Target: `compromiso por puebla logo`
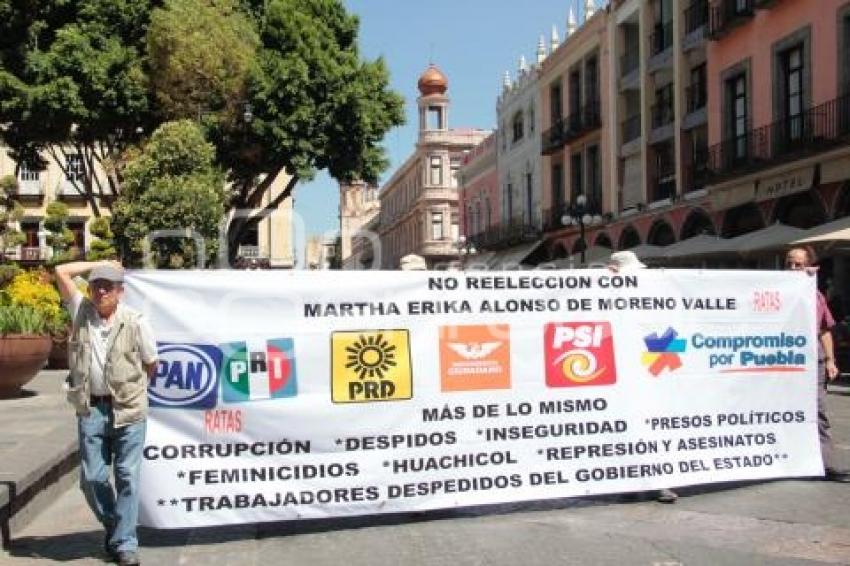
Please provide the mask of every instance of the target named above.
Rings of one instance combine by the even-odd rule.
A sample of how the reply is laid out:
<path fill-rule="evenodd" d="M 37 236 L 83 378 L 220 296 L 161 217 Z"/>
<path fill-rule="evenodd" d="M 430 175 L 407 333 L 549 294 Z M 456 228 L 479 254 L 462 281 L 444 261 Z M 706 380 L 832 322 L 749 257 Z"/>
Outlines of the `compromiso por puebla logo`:
<path fill-rule="evenodd" d="M 720 373 L 740 373 L 774 371 L 797 372 L 805 370 L 806 352 L 809 342 L 806 336 L 782 333 L 767 335 L 708 335 L 701 333 L 695 333 L 690 340 L 693 350 L 710 351 L 709 360 L 709 368 L 722 368 Z"/>
<path fill-rule="evenodd" d="M 217 402 L 219 378 L 223 356 L 221 351 L 217 346 L 193 344 L 158 343 L 158 357 L 156 370 L 148 386 L 150 405 L 156 407 L 173 407 L 204 409 L 214 408 Z"/>

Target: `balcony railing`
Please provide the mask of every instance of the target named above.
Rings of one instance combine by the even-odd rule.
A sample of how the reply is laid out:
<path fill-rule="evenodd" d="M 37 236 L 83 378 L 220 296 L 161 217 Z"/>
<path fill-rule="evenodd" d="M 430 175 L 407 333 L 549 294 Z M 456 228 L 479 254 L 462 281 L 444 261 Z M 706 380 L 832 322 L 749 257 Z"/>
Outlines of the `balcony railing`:
<path fill-rule="evenodd" d="M 709 17 L 708 0 L 694 0 L 684 12 L 685 18 L 685 34 L 686 36 L 697 31 L 701 28 L 707 25 Z"/>
<path fill-rule="evenodd" d="M 654 105 L 651 108 L 652 124 L 652 128 L 655 129 L 662 127 L 673 122 L 675 117 L 673 102 L 668 100 Z"/>
<path fill-rule="evenodd" d="M 483 231 L 466 238 L 473 243 L 480 250 L 495 250 L 507 248 L 521 243 L 534 241 L 540 237 L 540 230 L 536 226 L 520 221 L 516 222 L 494 225 Z"/>
<path fill-rule="evenodd" d="M 621 56 L 621 77 L 625 76 L 638 69 L 640 60 L 640 54 L 637 46 L 627 46 L 625 54 Z"/>
<path fill-rule="evenodd" d="M 675 193 L 676 183 L 675 177 L 663 177 L 657 176 L 653 185 L 653 192 L 651 201 L 655 202 L 673 197 Z"/>
<path fill-rule="evenodd" d="M 704 188 L 704 184 L 707 177 L 708 167 L 708 148 L 701 147 L 694 150 L 691 163 L 684 167 L 683 174 L 683 192 L 689 192 L 696 191 Z"/>
<path fill-rule="evenodd" d="M 810 109 L 799 115 L 785 118 L 763 127 L 749 131 L 742 135 L 728 139 L 708 148 L 706 176 L 702 181 L 715 182 L 729 176 L 748 173 L 766 168 L 793 158 L 828 150 L 836 146 L 850 143 L 850 95 L 846 95 Z"/>
<path fill-rule="evenodd" d="M 707 102 L 706 84 L 695 84 L 686 88 L 686 95 L 687 113 L 690 114 L 705 107 Z"/>
<path fill-rule="evenodd" d="M 753 4 L 754 0 L 718 0 L 709 8 L 709 37 L 714 40 L 718 39 L 734 27 L 754 16 L 754 8 Z"/>
<path fill-rule="evenodd" d="M 20 260 L 25 261 L 32 262 L 39 261 L 43 260 L 41 248 L 37 246 L 22 246 L 20 249 Z"/>
<path fill-rule="evenodd" d="M 651 51 L 651 55 L 654 56 L 664 52 L 673 46 L 673 22 L 670 21 L 665 23 L 659 23 L 654 26 L 654 30 L 650 37 Z"/>
<path fill-rule="evenodd" d="M 17 197 L 22 200 L 33 199 L 41 199 L 44 195 L 44 190 L 41 181 L 37 180 L 18 180 L 18 188 Z"/>
<path fill-rule="evenodd" d="M 241 257 L 250 258 L 260 258 L 260 250 L 259 246 L 253 245 L 239 245 L 237 255 Z"/>
<path fill-rule="evenodd" d="M 543 231 L 546 232 L 556 230 L 563 227 L 561 221 L 561 219 L 566 210 L 566 204 L 560 203 L 556 203 L 554 206 L 543 211 Z"/>
<path fill-rule="evenodd" d="M 542 154 L 547 155 L 561 148 L 564 144 L 563 135 L 565 120 L 564 118 L 560 118 L 548 129 L 543 132 L 542 137 Z"/>
<path fill-rule="evenodd" d="M 598 100 L 593 100 L 568 116 L 556 122 L 553 126 L 543 133 L 542 146 L 542 154 L 549 154 L 576 139 L 601 126 L 600 104 Z"/>
<path fill-rule="evenodd" d="M 623 145 L 638 138 L 641 136 L 641 114 L 637 114 L 630 117 L 623 121 L 622 126 L 622 133 Z"/>

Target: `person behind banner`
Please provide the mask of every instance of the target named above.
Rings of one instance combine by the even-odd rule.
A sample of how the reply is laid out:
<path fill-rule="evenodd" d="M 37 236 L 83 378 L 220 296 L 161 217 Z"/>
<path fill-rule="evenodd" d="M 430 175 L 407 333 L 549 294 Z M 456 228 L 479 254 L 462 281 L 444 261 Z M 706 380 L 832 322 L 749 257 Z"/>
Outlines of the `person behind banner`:
<path fill-rule="evenodd" d="M 648 268 L 637 256 L 634 252 L 626 250 L 612 253 L 607 264 L 608 269 L 616 273 L 625 272 L 637 269 Z M 656 491 L 655 497 L 658 502 L 671 504 L 676 502 L 678 498 L 677 493 L 670 489 L 667 488 Z"/>
<path fill-rule="evenodd" d="M 143 316 L 122 304 L 124 273 L 118 262 L 100 262 L 76 262 L 57 266 L 56 271 L 59 290 L 73 321 L 69 347 L 69 375 L 67 381 L 67 396 L 77 413 L 80 454 L 80 485 L 90 507 L 105 529 L 104 548 L 110 558 L 125 566 L 139 564 L 137 529 L 141 459 L 145 436 L 148 380 L 155 370 L 157 350 L 150 325 Z M 73 279 L 88 273 L 89 297 L 85 297 L 76 286 Z M 113 465 L 115 489 L 110 485 L 109 464 Z"/>
<path fill-rule="evenodd" d="M 850 472 L 835 468 L 832 461 L 833 443 L 830 430 L 831 426 L 826 410 L 827 382 L 837 379 L 839 372 L 835 359 L 832 332 L 835 322 L 824 296 L 820 291 L 816 289 L 816 321 L 818 332 L 817 403 L 818 413 L 818 430 L 826 480 L 844 483 L 850 483 Z M 794 247 L 787 251 L 785 262 L 785 268 L 789 270 L 803 270 L 812 275 L 816 274 L 816 255 L 811 247 Z"/>

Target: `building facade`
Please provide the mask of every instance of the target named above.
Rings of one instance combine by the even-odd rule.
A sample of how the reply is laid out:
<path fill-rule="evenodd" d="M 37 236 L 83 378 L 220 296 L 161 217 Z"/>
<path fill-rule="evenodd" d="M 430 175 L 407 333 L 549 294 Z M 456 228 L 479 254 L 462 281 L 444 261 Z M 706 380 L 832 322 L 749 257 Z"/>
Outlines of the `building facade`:
<path fill-rule="evenodd" d="M 339 206 L 340 226 L 340 243 L 341 269 L 367 269 L 371 267 L 371 256 L 364 257 L 365 249 L 372 249 L 368 244 L 370 235 L 367 229 L 367 225 L 371 226 L 381 210 L 378 195 L 378 188 L 363 182 L 357 182 L 348 184 L 340 184 L 340 202 Z M 364 263 L 364 259 L 369 259 L 368 265 Z"/>
<path fill-rule="evenodd" d="M 496 111 L 498 128 L 497 163 L 500 197 L 500 223 L 503 228 L 502 239 L 538 233 L 542 227 L 541 214 L 542 205 L 541 184 L 540 91 L 538 84 L 540 69 L 546 56 L 542 37 L 539 42 L 536 63 L 529 66 L 524 57 L 520 58 L 516 79 L 512 83 L 506 73 L 501 94 L 497 101 Z"/>
<path fill-rule="evenodd" d="M 365 255 L 376 259 L 380 255 L 381 269 L 398 269 L 400 259 L 410 253 L 423 257 L 430 269 L 444 269 L 458 262 L 459 254 L 457 243 L 460 232 L 460 217 L 458 207 L 458 177 L 464 155 L 488 136 L 490 132 L 476 129 L 449 129 L 449 114 L 450 102 L 447 96 L 448 80 L 436 66 L 432 65 L 419 77 L 418 85 L 420 96 L 417 100 L 419 123 L 419 133 L 415 151 L 394 173 L 379 191 L 380 211 L 374 226 L 379 237 L 380 251 L 372 250 Z"/>
<path fill-rule="evenodd" d="M 19 226 L 26 239 L 23 245 L 7 251 L 6 257 L 29 265 L 38 265 L 48 260 L 53 254 L 48 244 L 44 221 L 48 204 L 55 201 L 65 202 L 69 211 L 68 227 L 75 236 L 71 249 L 72 254 L 79 258 L 84 258 L 94 237 L 89 230 L 90 222 L 96 215 L 91 203 L 77 187 L 82 185 L 84 172 L 81 154 L 57 148 L 56 155 L 62 159 L 62 166 L 49 155 L 45 155 L 46 168 L 40 170 L 12 160 L 5 149 L 0 148 L 0 176 L 13 175 L 18 179 L 18 193 L 16 197 L 25 210 Z M 291 197 L 284 200 L 270 216 L 259 222 L 256 228 L 250 231 L 239 248 L 238 255 L 245 258 L 262 260 L 274 268 L 293 268 L 294 256 L 292 241 L 293 201 Z M 102 187 L 95 199 L 98 215 L 109 217 L 111 204 L 114 199 L 102 169 L 95 163 L 96 186 Z M 263 197 L 263 204 L 268 204 L 287 185 L 288 177 L 282 173 Z"/>
<path fill-rule="evenodd" d="M 500 225 L 501 195 L 497 164 L 497 153 L 496 149 L 498 132 L 494 132 L 465 156 L 460 172 L 459 209 L 461 213 L 460 233 L 464 237 L 467 247 L 460 246 L 459 253 L 468 255 L 477 253 L 480 247 L 487 244 L 481 239 L 495 230 Z"/>
<path fill-rule="evenodd" d="M 617 203 L 611 180 L 610 167 L 605 167 L 611 158 L 611 139 L 608 133 L 612 124 L 612 98 L 609 86 L 610 50 L 608 43 L 608 10 L 595 10 L 593 2 L 586 2 L 581 26 L 571 9 L 568 16 L 565 40 L 557 46 L 543 63 L 539 81 L 541 93 L 543 121 L 541 143 L 543 182 L 543 228 L 547 235 L 546 251 L 539 259 L 559 259 L 591 245 L 586 237 L 567 247 L 558 235 L 584 231 L 573 220 L 588 224 L 602 224 L 602 214 L 615 208 Z"/>

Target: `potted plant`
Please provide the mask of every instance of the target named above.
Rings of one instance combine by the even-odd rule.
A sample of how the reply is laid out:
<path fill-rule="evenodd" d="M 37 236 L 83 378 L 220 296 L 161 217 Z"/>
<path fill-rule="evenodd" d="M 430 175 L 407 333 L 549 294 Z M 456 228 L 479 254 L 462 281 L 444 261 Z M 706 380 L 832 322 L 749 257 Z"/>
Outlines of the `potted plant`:
<path fill-rule="evenodd" d="M 50 283 L 47 275 L 44 271 L 23 271 L 12 277 L 0 291 L 0 397 L 9 397 L 19 394 L 21 387 L 31 380 L 46 363 L 52 345 L 51 332 L 63 323 L 63 315 L 58 292 Z"/>

